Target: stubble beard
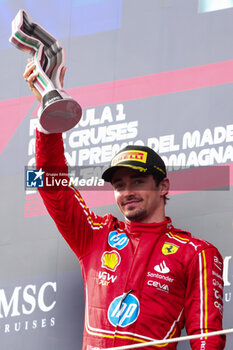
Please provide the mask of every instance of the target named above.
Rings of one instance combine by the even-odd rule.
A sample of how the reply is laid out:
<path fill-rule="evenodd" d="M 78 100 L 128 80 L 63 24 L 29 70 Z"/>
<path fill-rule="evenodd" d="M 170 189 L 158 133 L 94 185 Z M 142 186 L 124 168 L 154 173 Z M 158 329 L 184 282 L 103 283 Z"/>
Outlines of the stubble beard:
<path fill-rule="evenodd" d="M 129 221 L 134 222 L 138 222 L 142 221 L 146 216 L 147 214 L 147 212 L 145 208 L 141 208 L 136 210 L 131 213 L 130 211 L 130 209 L 128 213 L 124 213 L 124 215 Z"/>

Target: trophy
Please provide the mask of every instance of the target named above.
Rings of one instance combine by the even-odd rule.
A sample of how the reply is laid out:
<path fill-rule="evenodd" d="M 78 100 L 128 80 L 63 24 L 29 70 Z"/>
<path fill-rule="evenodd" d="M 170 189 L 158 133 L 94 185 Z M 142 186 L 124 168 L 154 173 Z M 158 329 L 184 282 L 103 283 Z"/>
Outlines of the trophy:
<path fill-rule="evenodd" d="M 57 133 L 64 132 L 74 127 L 80 120 L 82 113 L 81 106 L 62 89 L 60 81 L 60 74 L 64 65 L 65 57 L 65 53 L 63 48 L 57 40 L 41 26 L 33 22 L 25 10 L 21 9 L 12 22 L 12 34 L 9 41 L 17 48 L 32 55 L 36 66 L 34 71 L 39 73 L 34 82 L 34 85 L 41 94 L 42 96 L 42 112 L 40 116 L 40 123 L 44 129 L 51 133 Z"/>

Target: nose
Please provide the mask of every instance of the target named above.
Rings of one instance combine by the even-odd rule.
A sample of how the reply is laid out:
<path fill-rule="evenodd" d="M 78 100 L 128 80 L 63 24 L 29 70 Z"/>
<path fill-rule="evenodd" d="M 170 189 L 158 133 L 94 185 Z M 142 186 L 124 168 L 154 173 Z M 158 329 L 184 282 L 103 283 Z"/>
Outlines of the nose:
<path fill-rule="evenodd" d="M 125 198 L 130 199 L 131 197 L 135 197 L 135 190 L 131 184 L 126 184 L 128 185 L 125 185 L 123 192 L 124 199 Z"/>

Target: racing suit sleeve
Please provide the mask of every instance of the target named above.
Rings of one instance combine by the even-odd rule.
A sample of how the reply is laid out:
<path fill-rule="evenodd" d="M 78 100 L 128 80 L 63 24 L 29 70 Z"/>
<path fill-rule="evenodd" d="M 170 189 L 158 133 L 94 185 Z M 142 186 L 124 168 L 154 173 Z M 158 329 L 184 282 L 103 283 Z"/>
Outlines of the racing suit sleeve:
<path fill-rule="evenodd" d="M 46 186 L 40 189 L 40 194 L 49 213 L 55 222 L 60 232 L 71 248 L 79 258 L 86 253 L 92 247 L 94 238 L 108 222 L 108 216 L 100 217 L 91 212 L 87 207 L 79 192 L 72 186 L 67 186 L 65 187 L 59 186 L 51 188 Z M 68 174 L 68 168 L 64 154 L 64 148 L 62 134 L 46 134 L 37 130 L 36 135 L 36 168 L 45 171 L 45 175 L 56 172 L 62 172 L 62 174 Z"/>
<path fill-rule="evenodd" d="M 215 247 L 211 246 L 196 253 L 188 268 L 188 280 L 185 301 L 185 324 L 188 335 L 198 334 L 215 331 L 222 330 L 223 298 L 223 280 L 222 276 L 223 268 L 223 263 L 221 255 Z M 220 350 L 225 348 L 225 336 L 212 336 L 190 341 L 192 350 Z"/>

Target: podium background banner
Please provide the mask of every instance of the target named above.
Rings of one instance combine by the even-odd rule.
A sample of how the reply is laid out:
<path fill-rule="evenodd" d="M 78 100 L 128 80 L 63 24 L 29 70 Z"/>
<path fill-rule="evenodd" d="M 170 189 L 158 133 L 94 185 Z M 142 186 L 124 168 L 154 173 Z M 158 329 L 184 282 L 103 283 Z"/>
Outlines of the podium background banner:
<path fill-rule="evenodd" d="M 217 246 L 224 258 L 224 328 L 232 328 L 233 322 L 233 203 L 232 199 L 233 165 L 233 68 L 232 23 L 233 7 L 218 6 L 217 1 L 214 9 L 199 0 L 182 1 L 97 0 L 40 1 L 2 0 L 0 4 L 0 62 L 1 66 L 0 117 L 0 206 L 1 224 L 0 247 L 0 344 L 2 349 L 40 349 L 73 350 L 81 348 L 82 340 L 84 309 L 83 287 L 78 260 L 61 237 L 46 210 L 37 192 L 25 192 L 25 166 L 34 166 L 35 125 L 38 105 L 22 78 L 28 56 L 10 46 L 11 22 L 20 8 L 24 8 L 34 20 L 43 26 L 62 43 L 66 51 L 67 70 L 64 89 L 83 107 L 83 117 L 78 126 L 64 134 L 67 161 L 71 166 L 102 167 L 109 162 L 113 152 L 117 152 L 125 143 L 138 143 L 151 146 L 162 155 L 169 166 L 169 175 L 174 181 L 167 208 L 167 215 L 171 216 L 175 226 L 185 229 Z M 121 218 L 111 191 L 106 191 L 102 199 L 93 192 L 88 191 L 83 194 L 89 206 L 100 215 L 110 211 Z M 227 166 L 226 185 L 213 173 L 214 183 L 210 190 L 202 177 L 196 175 L 198 170 L 215 168 L 215 166 Z M 226 349 L 232 349 L 233 336 L 228 334 Z M 188 343 L 178 344 L 178 350 L 190 349 Z M 185 187 L 187 176 L 194 182 Z"/>

